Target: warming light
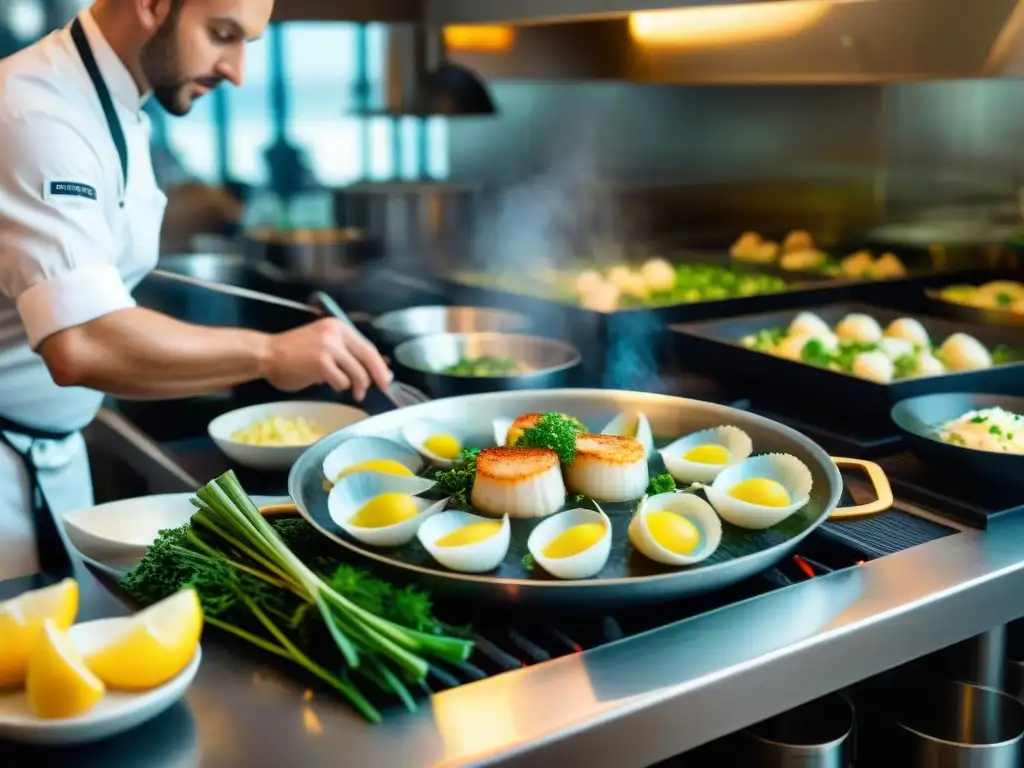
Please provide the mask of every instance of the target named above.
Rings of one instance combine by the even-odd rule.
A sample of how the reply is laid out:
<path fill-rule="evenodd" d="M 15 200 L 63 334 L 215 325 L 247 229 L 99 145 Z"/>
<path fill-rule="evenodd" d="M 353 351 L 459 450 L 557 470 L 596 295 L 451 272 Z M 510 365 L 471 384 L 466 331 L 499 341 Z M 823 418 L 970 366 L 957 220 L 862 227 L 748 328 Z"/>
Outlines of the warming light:
<path fill-rule="evenodd" d="M 453 26 L 445 27 L 443 31 L 446 47 L 451 51 L 494 53 L 501 53 L 509 51 L 514 45 L 515 39 L 515 28 L 508 26 L 497 26 L 472 25 L 468 26 Z"/>
<path fill-rule="evenodd" d="M 794 0 L 790 2 L 761 3 L 754 5 L 732 5 L 634 13 L 629 16 L 629 28 L 632 39 L 640 44 L 676 47 L 696 47 L 729 44 L 746 44 L 795 35 L 812 27 L 829 12 L 829 3 L 821 0 Z"/>

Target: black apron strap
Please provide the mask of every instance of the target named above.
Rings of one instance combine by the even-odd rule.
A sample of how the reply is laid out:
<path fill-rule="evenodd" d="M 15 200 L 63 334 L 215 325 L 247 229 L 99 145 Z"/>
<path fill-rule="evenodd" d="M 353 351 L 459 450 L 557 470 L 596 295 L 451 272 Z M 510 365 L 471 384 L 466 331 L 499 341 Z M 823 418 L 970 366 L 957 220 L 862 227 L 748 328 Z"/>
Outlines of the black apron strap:
<path fill-rule="evenodd" d="M 57 433 L 27 427 L 0 416 L 0 442 L 6 445 L 21 459 L 29 480 L 29 504 L 36 540 L 37 553 L 40 570 L 50 576 L 59 577 L 70 575 L 73 569 L 70 555 L 61 535 L 55 518 L 39 480 L 39 472 L 32 455 L 32 448 L 37 440 L 62 440 L 74 433 Z M 8 436 L 8 432 L 28 437 L 32 441 L 23 452 Z"/>
<path fill-rule="evenodd" d="M 128 182 L 128 152 L 126 140 L 120 120 L 117 115 L 111 95 L 99 69 L 97 62 L 80 20 L 76 18 L 71 27 L 72 38 L 100 101 L 106 120 L 110 134 L 119 155 L 123 178 L 123 194 L 126 194 Z"/>

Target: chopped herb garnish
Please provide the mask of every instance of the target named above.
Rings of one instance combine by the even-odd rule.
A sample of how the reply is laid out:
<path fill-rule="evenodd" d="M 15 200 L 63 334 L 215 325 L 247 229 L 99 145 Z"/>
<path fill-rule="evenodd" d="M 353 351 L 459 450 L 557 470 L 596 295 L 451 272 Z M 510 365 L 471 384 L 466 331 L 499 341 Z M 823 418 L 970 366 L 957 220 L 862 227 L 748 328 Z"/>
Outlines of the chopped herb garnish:
<path fill-rule="evenodd" d="M 997 436 L 1002 434 L 1002 431 L 999 426 L 993 425 L 988 430 L 989 434 L 997 435 Z"/>
<path fill-rule="evenodd" d="M 554 450 L 563 464 L 571 464 L 575 458 L 576 448 L 576 437 L 582 431 L 580 423 L 575 419 L 556 413 L 547 413 L 540 418 L 535 426 L 525 430 L 515 443 L 515 447 L 547 448 Z"/>
<path fill-rule="evenodd" d="M 528 572 L 532 571 L 535 566 L 535 562 L 532 554 L 528 553 L 523 556 L 521 563 L 522 567 Z"/>
<path fill-rule="evenodd" d="M 579 493 L 573 495 L 569 497 L 569 502 L 575 504 L 580 504 L 586 500 L 586 495 Z"/>
<path fill-rule="evenodd" d="M 987 417 L 977 416 L 971 419 L 971 423 L 979 424 L 984 422 L 987 421 Z"/>
<path fill-rule="evenodd" d="M 655 476 L 650 479 L 647 489 L 647 495 L 651 496 L 664 493 L 669 493 L 676 490 L 676 486 L 674 478 L 670 474 L 664 473 Z"/>
<path fill-rule="evenodd" d="M 469 506 L 469 497 L 475 480 L 477 459 L 480 449 L 472 448 L 463 448 L 457 456 L 451 469 L 440 472 L 436 475 L 436 480 L 443 491 L 450 495 L 449 508 L 463 509 Z"/>

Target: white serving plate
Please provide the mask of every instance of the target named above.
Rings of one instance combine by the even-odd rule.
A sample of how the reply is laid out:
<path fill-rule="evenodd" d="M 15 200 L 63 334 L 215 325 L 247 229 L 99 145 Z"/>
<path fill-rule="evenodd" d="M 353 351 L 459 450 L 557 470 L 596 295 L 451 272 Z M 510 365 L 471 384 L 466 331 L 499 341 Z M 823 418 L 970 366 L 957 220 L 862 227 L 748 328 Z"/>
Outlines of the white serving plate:
<path fill-rule="evenodd" d="M 184 525 L 197 510 L 189 501 L 194 494 L 183 493 L 148 496 L 132 498 L 81 509 L 67 514 L 63 519 L 65 531 L 75 548 L 84 556 L 103 564 L 130 567 L 143 558 L 149 545 L 157 538 L 159 531 Z M 257 496 L 252 499 L 260 507 L 288 500 L 283 498 Z"/>
<path fill-rule="evenodd" d="M 254 422 L 273 416 L 292 418 L 300 417 L 320 425 L 327 435 L 367 418 L 368 414 L 362 410 L 338 403 L 309 401 L 286 401 L 251 406 L 228 412 L 211 421 L 208 427 L 208 434 L 218 447 L 233 461 L 243 466 L 256 469 L 287 470 L 309 446 L 260 446 L 241 443 L 231 438 L 234 433 Z"/>
<path fill-rule="evenodd" d="M 163 685 L 143 693 L 132 693 L 108 690 L 102 699 L 91 711 L 78 717 L 62 719 L 41 719 L 32 714 L 23 690 L 0 690 L 0 739 L 36 745 L 61 746 L 93 742 L 119 734 L 141 725 L 167 710 L 183 697 L 195 677 L 201 661 L 201 649 L 197 647 L 195 655 L 189 664 L 179 675 Z M 69 631 L 70 638 L 80 650 L 85 650 L 106 639 L 123 627 L 130 617 L 120 617 L 86 622 L 72 626 Z"/>

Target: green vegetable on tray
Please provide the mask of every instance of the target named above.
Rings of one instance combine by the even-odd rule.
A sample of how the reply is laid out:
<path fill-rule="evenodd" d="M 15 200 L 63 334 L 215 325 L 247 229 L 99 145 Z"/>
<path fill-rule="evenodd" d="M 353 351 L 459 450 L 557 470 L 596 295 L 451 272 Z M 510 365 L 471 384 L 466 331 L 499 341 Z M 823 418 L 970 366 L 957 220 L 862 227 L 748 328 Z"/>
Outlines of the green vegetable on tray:
<path fill-rule="evenodd" d="M 473 647 L 472 641 L 450 635 L 434 616 L 428 595 L 412 587 L 401 589 L 339 562 L 333 552 L 309 525 L 299 520 L 267 521 L 243 490 L 231 470 L 200 489 L 192 501 L 198 510 L 186 527 L 162 531 L 141 563 L 121 580 L 122 586 L 143 605 L 150 605 L 189 584 L 198 591 L 206 623 L 302 667 L 342 694 L 371 722 L 380 722 L 381 714 L 359 688 L 360 682 L 397 697 L 411 710 L 417 707 L 407 686 L 423 684 L 433 661 L 461 662 L 468 658 Z"/>
<path fill-rule="evenodd" d="M 465 358 L 452 365 L 443 368 L 442 373 L 449 375 L 475 377 L 499 377 L 514 376 L 525 372 L 523 367 L 516 359 L 482 356 L 484 357 Z"/>

